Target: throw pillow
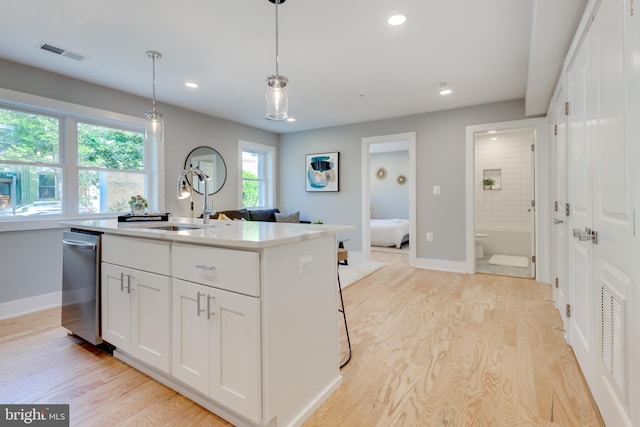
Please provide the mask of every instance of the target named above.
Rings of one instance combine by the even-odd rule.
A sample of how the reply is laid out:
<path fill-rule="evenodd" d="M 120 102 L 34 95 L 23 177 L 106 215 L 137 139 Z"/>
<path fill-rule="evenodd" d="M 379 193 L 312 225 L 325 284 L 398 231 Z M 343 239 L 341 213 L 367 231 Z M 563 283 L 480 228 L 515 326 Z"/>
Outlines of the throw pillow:
<path fill-rule="evenodd" d="M 275 214 L 276 222 L 291 223 L 297 223 L 299 222 L 300 212 L 299 211 L 289 214 L 276 212 Z"/>
<path fill-rule="evenodd" d="M 220 220 L 231 220 L 231 218 L 230 218 L 226 215 L 223 213 L 221 213 L 219 214 L 217 219 Z"/>

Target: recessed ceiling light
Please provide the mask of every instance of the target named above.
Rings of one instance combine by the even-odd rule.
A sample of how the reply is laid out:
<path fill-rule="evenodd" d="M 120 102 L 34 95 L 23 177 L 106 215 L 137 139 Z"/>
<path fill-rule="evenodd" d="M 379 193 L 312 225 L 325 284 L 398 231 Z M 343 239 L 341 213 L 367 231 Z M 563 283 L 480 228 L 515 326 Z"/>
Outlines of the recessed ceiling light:
<path fill-rule="evenodd" d="M 490 138 L 491 141 L 495 141 L 499 138 L 495 137 Z"/>
<path fill-rule="evenodd" d="M 406 21 L 406 17 L 403 15 L 393 15 L 388 19 L 388 23 L 393 26 L 401 25 L 402 24 Z"/>
<path fill-rule="evenodd" d="M 442 96 L 450 95 L 452 93 L 452 89 L 444 82 L 440 83 L 437 86 L 438 93 Z"/>
<path fill-rule="evenodd" d="M 196 83 L 190 81 L 185 83 L 185 86 L 189 88 L 197 88 L 200 86 Z"/>
<path fill-rule="evenodd" d="M 486 133 L 490 134 L 495 134 L 496 132 L 496 130 L 491 130 Z"/>

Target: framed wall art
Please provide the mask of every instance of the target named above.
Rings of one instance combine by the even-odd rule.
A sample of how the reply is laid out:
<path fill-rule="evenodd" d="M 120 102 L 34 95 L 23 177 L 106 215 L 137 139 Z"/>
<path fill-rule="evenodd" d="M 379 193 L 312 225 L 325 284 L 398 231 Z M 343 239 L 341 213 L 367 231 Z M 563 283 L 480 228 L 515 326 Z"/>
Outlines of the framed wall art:
<path fill-rule="evenodd" d="M 335 192 L 339 191 L 339 152 L 327 152 L 329 153 L 307 154 L 305 157 L 305 190 L 308 192 Z"/>

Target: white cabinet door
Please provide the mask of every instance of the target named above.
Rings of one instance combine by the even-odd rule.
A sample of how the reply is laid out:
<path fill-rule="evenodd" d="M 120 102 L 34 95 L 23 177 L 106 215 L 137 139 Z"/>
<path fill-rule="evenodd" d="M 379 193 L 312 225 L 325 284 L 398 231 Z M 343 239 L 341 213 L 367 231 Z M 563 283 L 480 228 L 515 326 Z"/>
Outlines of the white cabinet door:
<path fill-rule="evenodd" d="M 119 266 L 106 263 L 102 263 L 101 281 L 102 335 L 103 340 L 125 351 L 129 352 L 131 347 L 130 296 L 130 292 L 128 288 L 128 277 L 129 269 Z"/>
<path fill-rule="evenodd" d="M 105 341 L 151 365 L 166 372 L 170 372 L 170 279 L 166 276 L 154 274 L 107 263 L 102 263 L 102 336 Z"/>
<path fill-rule="evenodd" d="M 131 269 L 129 274 L 130 279 L 131 323 L 131 354 L 143 361 L 165 372 L 170 372 L 171 362 L 170 354 L 171 308 L 170 277 Z"/>
<path fill-rule="evenodd" d="M 204 394 L 209 395 L 210 367 L 209 345 L 210 339 L 210 325 L 205 311 L 207 293 L 211 288 L 173 278 L 172 300 L 173 320 L 172 324 L 173 328 L 172 334 L 173 340 L 172 375 L 181 381 Z"/>
<path fill-rule="evenodd" d="M 260 310 L 259 299 L 217 289 L 211 289 L 207 296 L 208 313 L 212 320 L 211 349 L 211 397 L 256 422 L 261 420 L 261 381 Z"/>
<path fill-rule="evenodd" d="M 261 373 L 260 330 L 260 306 L 259 299 L 173 278 L 173 350 L 172 375 L 178 379 L 255 422 L 261 422 Z"/>

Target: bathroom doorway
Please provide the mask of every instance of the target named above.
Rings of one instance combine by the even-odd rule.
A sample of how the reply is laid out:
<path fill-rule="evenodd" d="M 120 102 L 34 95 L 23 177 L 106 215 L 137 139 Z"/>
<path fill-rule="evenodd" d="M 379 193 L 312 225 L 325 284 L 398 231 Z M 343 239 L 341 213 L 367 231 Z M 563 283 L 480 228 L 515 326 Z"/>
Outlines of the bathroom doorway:
<path fill-rule="evenodd" d="M 475 199 L 475 236 L 476 252 L 475 256 L 476 272 L 531 278 L 535 276 L 534 259 L 535 249 L 535 164 L 534 160 L 535 134 L 533 128 L 514 128 L 476 132 L 474 136 L 475 180 L 476 184 Z"/>

